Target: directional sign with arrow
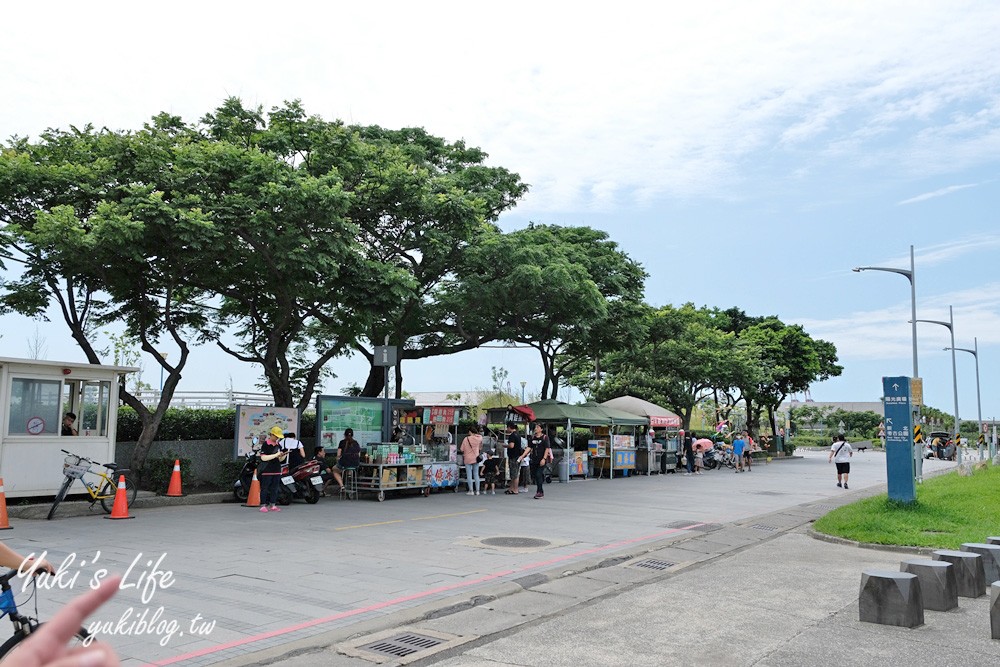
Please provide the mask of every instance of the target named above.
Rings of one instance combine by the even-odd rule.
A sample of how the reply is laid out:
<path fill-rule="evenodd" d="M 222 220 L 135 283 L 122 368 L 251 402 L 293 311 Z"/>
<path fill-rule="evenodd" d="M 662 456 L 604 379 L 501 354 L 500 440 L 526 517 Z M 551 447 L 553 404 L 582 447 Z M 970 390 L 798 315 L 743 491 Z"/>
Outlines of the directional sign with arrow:
<path fill-rule="evenodd" d="M 889 499 L 909 503 L 915 501 L 915 473 L 914 469 L 912 409 L 909 377 L 883 377 L 883 385 L 886 461 Z"/>

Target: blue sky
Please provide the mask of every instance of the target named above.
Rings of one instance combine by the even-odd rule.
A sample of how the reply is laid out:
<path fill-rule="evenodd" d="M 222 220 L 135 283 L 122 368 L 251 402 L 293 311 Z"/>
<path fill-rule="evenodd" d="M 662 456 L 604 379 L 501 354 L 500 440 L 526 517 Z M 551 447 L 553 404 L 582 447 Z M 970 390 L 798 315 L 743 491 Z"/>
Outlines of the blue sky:
<path fill-rule="evenodd" d="M 650 272 L 646 298 L 654 304 L 691 302 L 778 316 L 838 345 L 844 376 L 813 387 L 816 400 L 877 400 L 882 376 L 910 374 L 909 288 L 904 278 L 884 273 L 851 273 L 855 265 L 908 267 L 909 245 L 916 247 L 918 318 L 941 320 L 954 305 L 957 347 L 980 346 L 984 418 L 999 416 L 1000 286 L 994 266 L 1000 242 L 1000 39 L 1000 6 L 990 2 L 909 3 L 704 2 L 700 3 L 578 3 L 570 14 L 557 3 L 507 2 L 502 10 L 459 2 L 330 4 L 240 3 L 240 12 L 184 0 L 155 15 L 132 3 L 38 3 L 6 9 L 8 26 L 0 59 L 0 134 L 36 135 L 44 127 L 86 123 L 132 129 L 162 109 L 195 120 L 231 94 L 266 107 L 300 97 L 309 112 L 357 123 L 424 127 L 436 134 L 480 146 L 532 185 L 531 193 L 500 224 L 510 230 L 532 221 L 603 228 Z M 531 350 L 489 349 L 405 366 L 407 390 L 457 390 L 489 386 L 491 365 L 507 368 L 514 388 L 524 379 L 529 394 L 541 385 L 541 365 Z M 951 362 L 946 328 L 921 324 L 919 352 L 928 403 L 952 410 Z M 230 375 L 237 388 L 251 389 L 258 373 L 208 348 L 197 349 L 181 390 L 223 389 Z M 35 324 L 11 316 L 0 318 L 0 356 L 24 356 Z M 960 412 L 964 419 L 976 416 L 974 359 L 958 355 Z M 41 326 L 49 359 L 81 359 L 62 327 Z M 330 390 L 364 379 L 363 363 L 340 362 Z"/>

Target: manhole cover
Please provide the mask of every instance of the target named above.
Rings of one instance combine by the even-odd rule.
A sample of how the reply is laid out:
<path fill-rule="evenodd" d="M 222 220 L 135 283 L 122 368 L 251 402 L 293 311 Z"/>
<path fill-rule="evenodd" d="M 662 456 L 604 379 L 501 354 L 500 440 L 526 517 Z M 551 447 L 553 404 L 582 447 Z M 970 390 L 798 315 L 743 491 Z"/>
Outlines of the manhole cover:
<path fill-rule="evenodd" d="M 444 642 L 439 639 L 414 633 L 404 633 L 399 635 L 365 645 L 358 647 L 359 649 L 382 655 L 401 658 L 438 646 Z"/>
<path fill-rule="evenodd" d="M 481 540 L 482 545 L 509 548 L 537 548 L 549 546 L 551 542 L 541 539 L 517 537 L 494 537 Z"/>

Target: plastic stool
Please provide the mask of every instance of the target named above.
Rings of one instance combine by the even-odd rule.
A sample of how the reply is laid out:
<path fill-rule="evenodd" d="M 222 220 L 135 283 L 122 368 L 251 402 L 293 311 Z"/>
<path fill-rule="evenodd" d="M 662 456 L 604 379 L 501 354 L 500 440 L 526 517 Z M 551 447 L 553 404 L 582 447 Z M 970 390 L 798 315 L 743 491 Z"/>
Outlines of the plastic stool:
<path fill-rule="evenodd" d="M 358 486 L 357 484 L 358 468 L 345 468 L 342 473 L 343 485 L 340 490 L 340 495 L 341 499 L 357 499 L 358 495 Z"/>

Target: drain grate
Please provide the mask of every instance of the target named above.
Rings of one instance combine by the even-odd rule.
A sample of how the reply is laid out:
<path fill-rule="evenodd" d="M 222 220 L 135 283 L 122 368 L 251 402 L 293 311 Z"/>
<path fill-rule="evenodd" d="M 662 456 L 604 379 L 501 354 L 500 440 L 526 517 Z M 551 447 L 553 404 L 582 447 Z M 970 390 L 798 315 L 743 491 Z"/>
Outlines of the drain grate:
<path fill-rule="evenodd" d="M 632 567 L 636 567 L 662 571 L 674 566 L 677 563 L 653 559 L 649 559 L 641 561 L 632 564 Z"/>
<path fill-rule="evenodd" d="M 767 532 L 773 532 L 779 529 L 776 527 L 763 524 L 755 524 L 750 526 L 750 528 Z"/>
<path fill-rule="evenodd" d="M 548 546 L 552 543 L 542 539 L 518 537 L 495 537 L 481 540 L 482 544 L 488 546 L 511 548 L 536 548 Z"/>
<path fill-rule="evenodd" d="M 436 638 L 414 633 L 406 633 L 358 647 L 359 649 L 382 655 L 399 658 L 406 657 L 441 645 L 444 641 Z"/>

